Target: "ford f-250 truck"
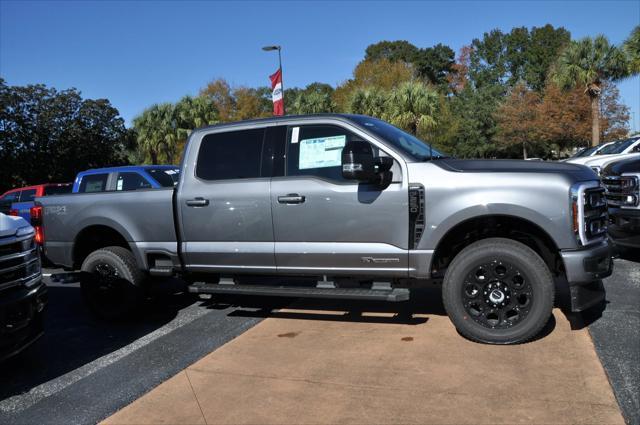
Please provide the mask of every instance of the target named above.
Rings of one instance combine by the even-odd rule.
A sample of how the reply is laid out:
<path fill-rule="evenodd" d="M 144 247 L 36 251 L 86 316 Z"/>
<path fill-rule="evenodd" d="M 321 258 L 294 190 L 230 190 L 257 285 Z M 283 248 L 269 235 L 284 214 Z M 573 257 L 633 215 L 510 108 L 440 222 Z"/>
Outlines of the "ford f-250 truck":
<path fill-rule="evenodd" d="M 625 258 L 640 259 L 640 155 L 626 158 L 610 163 L 603 168 L 601 177 L 606 190 L 606 197 L 608 201 L 610 221 L 608 231 L 609 235 L 613 240 L 618 250 Z"/>
<path fill-rule="evenodd" d="M 448 158 L 418 139 L 385 122 L 370 117 L 339 114 L 273 118 L 213 126 L 195 130 L 188 141 L 176 189 L 74 195 L 42 198 L 46 256 L 56 264 L 84 272 L 82 287 L 92 308 L 104 316 L 117 316 L 135 308 L 136 297 L 147 276 L 179 274 L 191 282 L 190 292 L 214 294 L 249 294 L 401 301 L 409 299 L 409 289 L 430 282 L 442 283 L 443 306 L 461 334 L 476 341 L 501 344 L 523 342 L 538 334 L 550 317 L 555 295 L 554 277 L 565 277 L 569 284 L 573 310 L 580 311 L 604 299 L 601 278 L 611 275 L 612 265 L 606 234 L 607 210 L 604 193 L 595 174 L 585 166 L 571 164 L 496 160 L 460 160 Z M 317 285 L 270 284 L 256 285 L 253 276 L 316 277 Z"/>

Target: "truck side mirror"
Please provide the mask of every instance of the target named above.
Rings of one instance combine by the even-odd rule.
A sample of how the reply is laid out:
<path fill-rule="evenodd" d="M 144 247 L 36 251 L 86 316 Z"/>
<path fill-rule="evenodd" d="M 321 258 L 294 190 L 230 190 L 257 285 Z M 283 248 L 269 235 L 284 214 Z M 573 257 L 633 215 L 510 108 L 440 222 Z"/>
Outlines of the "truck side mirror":
<path fill-rule="evenodd" d="M 348 141 L 342 151 L 342 175 L 345 179 L 356 180 L 362 182 L 370 182 L 376 179 L 376 175 L 375 164 L 373 152 L 371 145 L 367 142 L 363 141 Z"/>

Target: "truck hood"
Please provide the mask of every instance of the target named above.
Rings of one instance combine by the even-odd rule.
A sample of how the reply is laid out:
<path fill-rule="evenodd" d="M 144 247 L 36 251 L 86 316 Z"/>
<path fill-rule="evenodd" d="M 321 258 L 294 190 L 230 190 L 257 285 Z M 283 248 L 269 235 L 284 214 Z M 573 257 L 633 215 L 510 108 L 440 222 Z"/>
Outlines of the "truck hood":
<path fill-rule="evenodd" d="M 4 214 L 0 213 L 0 238 L 11 236 L 15 235 L 18 229 L 22 227 L 29 227 L 30 225 L 23 218 L 15 216 L 8 216 Z"/>
<path fill-rule="evenodd" d="M 568 163 L 539 161 L 511 160 L 473 160 L 451 159 L 447 158 L 433 161 L 434 164 L 449 171 L 465 173 L 542 173 L 565 174 L 571 175 L 575 180 L 594 180 L 598 178 L 593 171 L 587 167 L 580 165 Z"/>
<path fill-rule="evenodd" d="M 607 164 L 603 169 L 602 174 L 609 176 L 617 176 L 621 175 L 625 173 L 640 173 L 640 155 L 635 156 L 630 158 L 612 162 Z"/>

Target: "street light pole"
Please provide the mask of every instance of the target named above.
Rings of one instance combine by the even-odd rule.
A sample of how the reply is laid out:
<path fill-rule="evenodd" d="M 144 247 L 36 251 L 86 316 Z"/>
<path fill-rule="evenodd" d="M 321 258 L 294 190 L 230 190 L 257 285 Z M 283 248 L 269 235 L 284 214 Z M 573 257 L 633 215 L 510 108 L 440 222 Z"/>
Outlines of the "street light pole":
<path fill-rule="evenodd" d="M 286 115 L 286 106 L 284 92 L 284 82 L 282 66 L 281 53 L 281 46 L 279 45 L 271 45 L 273 46 L 268 46 L 262 47 L 262 50 L 267 51 L 271 51 L 278 50 L 279 68 L 281 75 L 281 86 L 282 94 L 283 110 L 283 114 Z"/>

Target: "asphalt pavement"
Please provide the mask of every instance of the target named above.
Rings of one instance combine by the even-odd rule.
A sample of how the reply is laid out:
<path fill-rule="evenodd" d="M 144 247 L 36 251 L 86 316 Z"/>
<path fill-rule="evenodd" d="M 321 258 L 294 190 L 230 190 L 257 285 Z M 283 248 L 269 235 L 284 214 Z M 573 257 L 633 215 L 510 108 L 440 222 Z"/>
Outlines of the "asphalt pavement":
<path fill-rule="evenodd" d="M 238 298 L 218 299 L 213 303 L 200 301 L 179 291 L 179 282 L 168 280 L 160 283 L 161 291 L 145 303 L 138 318 L 127 322 L 109 323 L 92 318 L 83 304 L 78 284 L 54 284 L 46 278 L 50 296 L 44 337 L 21 355 L 0 365 L 0 423 L 51 423 L 80 424 L 95 423 L 111 415 L 214 350 L 240 335 L 277 310 L 288 305 L 292 300 L 273 298 Z M 604 311 L 569 317 L 578 330 L 588 325 L 595 347 L 625 418 L 629 424 L 640 424 L 640 371 L 637 366 L 640 362 L 640 265 L 617 259 L 613 276 L 604 281 L 607 292 L 607 305 Z M 322 307 L 322 299 L 314 302 L 317 308 Z"/>

